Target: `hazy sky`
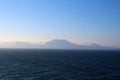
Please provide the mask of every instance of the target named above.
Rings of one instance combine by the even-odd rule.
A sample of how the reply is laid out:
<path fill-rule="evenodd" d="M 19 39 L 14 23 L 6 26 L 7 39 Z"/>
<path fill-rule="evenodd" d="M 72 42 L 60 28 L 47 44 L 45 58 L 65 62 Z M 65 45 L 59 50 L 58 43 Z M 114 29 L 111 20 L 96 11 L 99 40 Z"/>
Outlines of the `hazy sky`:
<path fill-rule="evenodd" d="M 114 46 L 119 46 L 120 48 L 120 0 L 0 0 L 0 42 L 13 41 L 21 41 L 36 42 L 40 41 L 44 42 L 53 39 L 66 39 L 79 44 L 86 43 L 98 43 L 103 45 Z"/>

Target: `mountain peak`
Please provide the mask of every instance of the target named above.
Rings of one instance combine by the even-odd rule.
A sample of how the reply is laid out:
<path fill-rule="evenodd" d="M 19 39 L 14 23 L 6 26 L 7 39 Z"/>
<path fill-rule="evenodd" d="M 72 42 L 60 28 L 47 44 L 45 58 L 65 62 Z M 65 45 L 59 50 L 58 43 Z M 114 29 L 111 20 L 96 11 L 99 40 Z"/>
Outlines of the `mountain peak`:
<path fill-rule="evenodd" d="M 75 47 L 76 45 L 66 40 L 60 39 L 53 39 L 55 40 L 51 40 L 47 42 L 46 42 L 44 46 L 48 48 L 53 48 L 62 49 L 71 48 L 71 49 Z"/>
<path fill-rule="evenodd" d="M 51 43 L 71 43 L 69 41 L 62 39 L 54 39 L 52 40 L 51 40 L 47 42 L 46 43 L 46 44 Z"/>

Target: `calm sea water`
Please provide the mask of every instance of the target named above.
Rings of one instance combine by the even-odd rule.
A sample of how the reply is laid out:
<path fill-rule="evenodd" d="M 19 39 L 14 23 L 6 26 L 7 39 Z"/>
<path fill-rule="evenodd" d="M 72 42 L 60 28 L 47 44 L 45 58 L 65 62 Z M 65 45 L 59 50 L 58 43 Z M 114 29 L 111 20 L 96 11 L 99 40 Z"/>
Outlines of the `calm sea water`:
<path fill-rule="evenodd" d="M 8 49 L 1 49 L 0 52 L 0 80 L 120 80 L 120 51 L 99 51 L 81 50 L 82 51 L 78 50 L 34 50 L 30 49 L 26 50 Z"/>

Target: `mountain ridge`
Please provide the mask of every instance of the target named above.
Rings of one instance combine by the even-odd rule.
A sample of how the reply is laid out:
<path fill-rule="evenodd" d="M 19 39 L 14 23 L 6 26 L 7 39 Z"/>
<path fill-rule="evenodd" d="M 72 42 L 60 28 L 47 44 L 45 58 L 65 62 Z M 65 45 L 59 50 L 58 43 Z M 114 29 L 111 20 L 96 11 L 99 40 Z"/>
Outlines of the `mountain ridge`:
<path fill-rule="evenodd" d="M 61 39 L 54 39 L 52 40 L 51 40 L 47 42 L 46 42 L 43 44 L 38 43 L 24 42 L 21 41 L 17 42 L 13 42 L 9 43 L 11 42 L 2 43 L 0 44 L 0 48 L 30 48 L 45 49 L 91 49 L 89 50 L 93 49 L 91 50 L 96 49 L 120 49 L 118 48 L 111 47 L 107 47 L 94 43 L 89 44 L 87 45 L 79 45 L 71 42 L 67 40 Z"/>

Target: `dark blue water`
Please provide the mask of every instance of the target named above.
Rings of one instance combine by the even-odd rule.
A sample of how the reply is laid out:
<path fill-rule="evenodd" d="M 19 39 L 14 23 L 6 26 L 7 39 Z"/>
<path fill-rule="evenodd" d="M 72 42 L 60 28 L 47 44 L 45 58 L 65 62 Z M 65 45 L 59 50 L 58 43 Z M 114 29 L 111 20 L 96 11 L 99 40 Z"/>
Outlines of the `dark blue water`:
<path fill-rule="evenodd" d="M 0 52 L 0 80 L 120 80 L 120 51 L 100 51 L 80 50 L 82 51 L 78 50 L 34 50 L 30 49 L 28 50 L 26 49 L 22 50 L 13 49 L 9 50 L 5 49 L 1 49 Z"/>

